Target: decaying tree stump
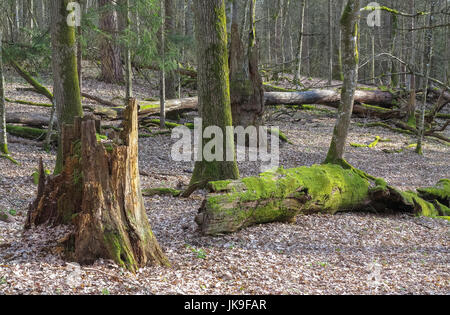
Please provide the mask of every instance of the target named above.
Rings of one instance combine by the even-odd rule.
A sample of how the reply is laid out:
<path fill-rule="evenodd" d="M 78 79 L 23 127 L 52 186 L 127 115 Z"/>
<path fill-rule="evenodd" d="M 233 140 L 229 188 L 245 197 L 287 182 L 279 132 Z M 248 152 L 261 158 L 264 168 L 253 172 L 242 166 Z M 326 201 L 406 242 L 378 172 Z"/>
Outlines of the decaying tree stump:
<path fill-rule="evenodd" d="M 25 228 L 29 229 L 35 225 L 48 224 L 56 225 L 73 223 L 74 228 L 73 232 L 65 244 L 67 257 L 84 264 L 89 264 L 100 258 L 112 259 L 121 266 L 133 271 L 148 264 L 168 265 L 168 261 L 164 255 L 153 234 L 145 210 L 140 185 L 138 161 L 138 125 L 137 112 L 138 106 L 136 100 L 131 100 L 124 114 L 124 129 L 116 143 L 100 143 L 96 137 L 95 120 L 76 118 L 74 125 L 64 125 L 62 137 L 64 162 L 63 172 L 59 175 L 46 177 L 41 163 L 37 198 L 30 206 Z"/>

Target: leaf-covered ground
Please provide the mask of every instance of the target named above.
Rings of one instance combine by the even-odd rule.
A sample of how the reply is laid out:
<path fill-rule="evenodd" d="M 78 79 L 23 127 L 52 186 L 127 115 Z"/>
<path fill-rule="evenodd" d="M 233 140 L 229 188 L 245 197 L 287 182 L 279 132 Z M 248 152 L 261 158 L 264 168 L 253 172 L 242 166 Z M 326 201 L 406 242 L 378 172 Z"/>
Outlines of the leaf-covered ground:
<path fill-rule="evenodd" d="M 10 149 L 14 157 L 21 165 L 17 166 L 4 159 L 0 159 L 0 209 L 11 210 L 13 222 L 0 222 L 0 294 L 347 294 L 450 294 L 450 288 L 450 223 L 443 220 L 414 217 L 406 214 L 346 213 L 330 216 L 299 216 L 294 224 L 270 224 L 252 227 L 231 235 L 205 237 L 199 234 L 193 219 L 202 201 L 203 192 L 198 192 L 187 199 L 157 196 L 145 199 L 147 212 L 155 234 L 172 264 L 172 268 L 150 267 L 144 268 L 136 275 L 125 272 L 109 261 L 100 260 L 91 266 L 83 266 L 63 260 L 55 247 L 56 241 L 67 233 L 67 228 L 38 228 L 24 234 L 23 225 L 28 205 L 33 200 L 36 190 L 31 176 L 41 156 L 47 168 L 51 170 L 54 164 L 54 152 L 45 153 L 37 142 L 10 137 Z M 370 120 L 357 119 L 352 122 L 349 141 L 368 145 L 378 136 L 392 141 L 381 143 L 374 148 L 347 147 L 347 158 L 350 163 L 403 189 L 410 189 L 435 184 L 439 179 L 450 176 L 450 162 L 449 147 L 433 140 L 426 140 L 424 157 L 418 156 L 407 146 L 414 143 L 414 139 L 379 128 L 360 127 L 356 123 L 366 123 Z M 280 165 L 291 167 L 320 163 L 324 159 L 331 137 L 335 113 L 324 106 L 313 110 L 271 109 L 268 114 L 268 124 L 280 127 L 293 144 L 283 144 L 281 148 Z M 140 140 L 140 159 L 142 187 L 174 187 L 188 183 L 193 167 L 193 163 L 173 163 L 170 158 L 171 140 L 169 134 Z M 109 99 L 122 95 L 123 87 L 108 85 L 86 78 L 84 91 Z M 10 98 L 46 102 L 31 92 L 16 91 L 16 87 L 26 87 L 19 80 L 8 82 L 6 95 Z M 46 115 L 49 109 L 7 103 L 7 113 L 34 112 Z M 241 176 L 256 175 L 259 171 L 259 163 L 240 163 Z M 138 98 L 150 97 L 144 84 L 136 86 Z M 406 148 L 402 153 L 390 154 L 384 151 Z"/>

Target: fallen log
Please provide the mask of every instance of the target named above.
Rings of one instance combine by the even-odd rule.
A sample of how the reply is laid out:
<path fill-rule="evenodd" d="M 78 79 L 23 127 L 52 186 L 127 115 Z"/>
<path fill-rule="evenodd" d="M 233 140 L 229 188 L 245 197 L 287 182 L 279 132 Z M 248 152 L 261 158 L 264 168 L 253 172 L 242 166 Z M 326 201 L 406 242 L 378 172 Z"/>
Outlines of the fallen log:
<path fill-rule="evenodd" d="M 110 101 L 105 100 L 101 98 L 84 92 L 82 92 L 81 95 L 82 96 L 91 100 L 93 100 L 100 104 L 107 105 L 105 106 L 118 107 L 125 107 L 114 103 Z"/>
<path fill-rule="evenodd" d="M 37 115 L 31 115 L 27 113 L 19 113 L 21 114 L 14 113 L 10 113 L 6 118 L 6 123 L 9 124 L 17 124 L 28 125 L 26 126 L 41 128 L 45 126 L 48 126 L 49 122 L 49 117 L 45 116 Z M 55 120 L 56 122 L 56 117 Z"/>
<path fill-rule="evenodd" d="M 174 99 L 165 101 L 166 116 L 167 118 L 167 114 L 172 114 L 176 113 L 179 115 L 184 112 L 192 111 L 197 109 L 198 99 L 197 97 L 189 97 L 191 98 Z M 159 101 L 155 102 L 151 102 L 146 104 L 146 108 L 139 111 L 139 117 L 140 119 L 144 117 L 149 116 L 156 115 L 160 113 L 159 105 Z"/>
<path fill-rule="evenodd" d="M 308 90 L 310 91 L 294 92 L 269 92 L 265 93 L 265 97 L 266 105 L 292 105 L 311 104 L 334 105 L 339 105 L 341 95 L 340 91 L 334 90 Z M 368 91 L 358 90 L 355 94 L 355 103 L 374 105 L 385 107 L 392 107 L 395 99 L 394 95 L 390 92 L 378 91 Z"/>
<path fill-rule="evenodd" d="M 210 192 L 206 197 L 195 220 L 204 235 L 214 235 L 234 232 L 246 227 L 257 224 L 273 222 L 291 222 L 299 214 L 323 213 L 332 214 L 342 211 L 362 210 L 369 207 L 381 210 L 401 211 L 429 216 L 440 216 L 439 212 L 433 204 L 422 199 L 415 192 L 402 192 L 392 187 L 388 186 L 384 180 L 374 178 L 361 171 L 352 168 L 346 169 L 338 165 L 325 164 L 291 169 L 281 168 L 274 172 L 266 172 L 257 177 L 244 178 L 240 180 L 211 182 L 208 186 Z"/>
<path fill-rule="evenodd" d="M 19 126 L 10 124 L 7 124 L 6 127 L 7 132 L 12 135 L 23 138 L 37 141 L 41 141 L 45 140 L 47 134 L 47 130 L 45 129 L 35 128 L 23 126 Z M 57 141 L 57 136 L 56 134 L 52 134 L 52 141 Z"/>
<path fill-rule="evenodd" d="M 340 92 L 331 90 L 311 90 L 313 91 L 295 92 L 268 92 L 264 93 L 266 105 L 291 105 L 314 104 L 320 104 L 336 108 L 339 106 L 340 98 Z M 400 118 L 401 114 L 399 111 L 394 111 L 384 108 L 371 107 L 370 105 L 384 106 L 388 107 L 393 105 L 394 97 L 390 92 L 376 91 L 356 91 L 356 101 L 364 105 L 355 104 L 354 109 L 354 114 L 359 117 L 365 117 L 370 116 L 384 119 L 393 118 Z M 180 113 L 195 110 L 197 109 L 198 100 L 197 97 L 184 98 L 166 101 L 166 114 L 175 112 Z M 139 112 L 139 118 L 159 114 L 159 108 L 148 108 Z M 155 101 L 155 105 L 160 104 Z"/>

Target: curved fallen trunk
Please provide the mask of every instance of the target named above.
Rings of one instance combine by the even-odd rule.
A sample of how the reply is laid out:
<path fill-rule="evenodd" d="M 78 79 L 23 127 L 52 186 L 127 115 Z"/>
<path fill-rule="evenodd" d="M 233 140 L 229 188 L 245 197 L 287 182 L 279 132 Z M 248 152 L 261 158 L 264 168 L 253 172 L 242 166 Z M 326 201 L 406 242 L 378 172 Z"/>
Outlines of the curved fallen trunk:
<path fill-rule="evenodd" d="M 257 224 L 273 222 L 290 222 L 299 214 L 323 213 L 332 214 L 342 211 L 362 210 L 369 207 L 381 211 L 385 210 L 406 212 L 430 216 L 437 216 L 450 215 L 443 205 L 437 205 L 423 199 L 413 192 L 402 192 L 386 184 L 384 180 L 371 177 L 361 171 L 351 168 L 345 169 L 338 165 L 327 164 L 289 169 L 279 169 L 275 172 L 266 172 L 257 177 L 251 177 L 233 181 L 221 181 L 209 183 L 210 192 L 205 199 L 195 220 L 204 235 L 214 235 L 234 232 L 246 227 Z"/>

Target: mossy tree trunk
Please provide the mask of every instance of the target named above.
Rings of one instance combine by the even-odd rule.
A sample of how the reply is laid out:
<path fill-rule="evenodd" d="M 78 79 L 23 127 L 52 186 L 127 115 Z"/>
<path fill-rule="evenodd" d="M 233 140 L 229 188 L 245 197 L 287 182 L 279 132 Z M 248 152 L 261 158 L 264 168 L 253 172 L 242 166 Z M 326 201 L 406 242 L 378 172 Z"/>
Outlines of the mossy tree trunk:
<path fill-rule="evenodd" d="M 326 162 L 333 163 L 343 159 L 347 137 L 353 109 L 356 87 L 357 87 L 359 55 L 357 43 L 358 41 L 358 27 L 360 4 L 360 0 L 349 0 L 347 4 L 341 19 L 342 37 L 343 61 L 343 66 L 344 80 L 342 90 L 341 102 L 338 111 L 337 121 L 333 133 L 331 144 L 327 155 Z"/>
<path fill-rule="evenodd" d="M 67 14 L 66 8 L 70 0 L 52 0 L 51 5 L 51 10 L 52 22 L 51 26 L 52 48 L 52 65 L 54 86 L 53 91 L 54 100 L 60 129 L 63 124 L 73 124 L 74 118 L 83 115 L 80 90 L 77 67 L 76 42 L 75 28 L 68 25 L 66 20 Z M 62 148 L 65 140 L 60 138 L 59 142 L 57 159 L 54 173 L 58 174 L 62 169 L 64 160 Z"/>
<path fill-rule="evenodd" d="M 231 104 L 233 125 L 246 127 L 253 126 L 257 127 L 261 125 L 264 111 L 264 94 L 262 80 L 258 67 L 258 51 L 256 44 L 255 10 L 256 0 L 250 0 L 249 16 L 250 26 L 247 51 L 246 53 L 241 39 L 238 22 L 239 1 L 235 0 L 233 3 L 233 16 L 231 28 L 231 43 L 229 63 L 230 69 L 230 86 Z"/>
<path fill-rule="evenodd" d="M 226 126 L 232 126 L 232 121 L 230 97 L 228 57 L 225 6 L 224 0 L 211 0 L 207 1 L 193 0 L 195 17 L 198 69 L 198 89 L 199 101 L 198 106 L 200 115 L 203 120 L 203 130 L 210 126 L 218 126 L 226 136 Z M 212 180 L 229 179 L 236 179 L 240 176 L 235 158 L 231 161 L 216 161 L 207 161 L 203 158 L 196 162 L 193 175 L 191 181 L 191 185 Z M 224 137 L 222 152 L 234 151 L 234 137 Z M 203 149 L 208 140 L 198 139 L 200 144 L 199 151 Z"/>
<path fill-rule="evenodd" d="M 0 28 L 0 154 L 9 154 L 7 141 L 6 122 L 5 97 L 4 90 L 4 82 L 3 65 L 2 42 L 2 31 Z"/>
<path fill-rule="evenodd" d="M 96 139 L 96 123 L 92 120 L 77 118 L 73 125 L 64 125 L 63 129 L 65 162 L 63 171 L 57 176 L 44 177 L 42 161 L 37 197 L 30 207 L 25 226 L 26 230 L 42 224 L 73 224 L 73 232 L 64 244 L 67 258 L 85 264 L 93 263 L 98 258 L 112 259 L 121 266 L 132 271 L 149 264 L 168 265 L 167 261 L 151 230 L 145 210 L 141 192 L 138 161 L 138 136 L 137 101 L 132 99 L 124 114 L 124 129 L 116 142 L 103 144 Z"/>

